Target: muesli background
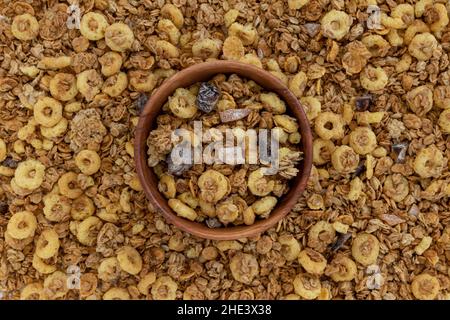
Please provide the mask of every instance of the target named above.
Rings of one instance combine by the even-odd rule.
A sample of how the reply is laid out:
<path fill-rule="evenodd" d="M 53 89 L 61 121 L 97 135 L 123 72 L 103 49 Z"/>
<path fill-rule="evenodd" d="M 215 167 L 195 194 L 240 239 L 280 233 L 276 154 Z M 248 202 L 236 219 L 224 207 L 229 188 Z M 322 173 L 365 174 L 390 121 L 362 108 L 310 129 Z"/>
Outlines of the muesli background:
<path fill-rule="evenodd" d="M 0 288 L 2 299 L 36 298 L 47 299 L 93 299 L 118 298 L 131 299 L 282 299 L 286 298 L 351 299 L 449 299 L 450 277 L 449 176 L 450 90 L 448 5 L 447 1 L 339 1 L 318 0 L 260 1 L 174 1 L 169 6 L 167 1 L 98 0 L 72 1 L 4 1 L 0 2 Z M 147 95 L 169 75 L 190 65 L 214 58 L 239 60 L 261 66 L 285 81 L 306 106 L 315 137 L 314 166 L 308 187 L 291 214 L 278 225 L 257 238 L 219 242 L 197 239 L 170 226 L 147 202 L 136 177 L 133 160 L 133 131 Z M 120 26 L 95 40 L 88 40 L 78 29 L 83 16 L 89 12 L 103 13 L 108 26 L 120 22 L 132 29 L 132 37 Z M 379 29 L 367 28 L 368 5 L 378 5 L 380 24 Z M 85 155 L 100 167 L 93 174 L 83 167 L 80 151 L 89 149 L 97 153 Z M 45 100 L 56 115 L 49 116 L 43 108 L 35 105 L 43 97 L 51 97 L 59 101 Z M 247 90 L 241 81 L 229 82 L 232 91 Z M 369 127 L 374 134 L 352 134 L 359 127 Z M 116 69 L 117 55 L 107 53 L 114 50 L 123 62 Z M 271 125 L 269 117 L 258 120 L 265 125 Z M 334 122 L 334 130 L 329 130 L 328 121 Z"/>

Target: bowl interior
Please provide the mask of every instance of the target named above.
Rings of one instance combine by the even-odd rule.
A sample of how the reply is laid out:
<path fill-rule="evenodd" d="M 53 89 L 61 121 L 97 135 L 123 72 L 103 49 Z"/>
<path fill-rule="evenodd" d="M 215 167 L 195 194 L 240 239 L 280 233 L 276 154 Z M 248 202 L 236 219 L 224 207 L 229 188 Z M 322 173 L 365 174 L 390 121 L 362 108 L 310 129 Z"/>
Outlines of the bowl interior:
<path fill-rule="evenodd" d="M 137 173 L 147 198 L 155 205 L 156 210 L 160 213 L 170 222 L 179 228 L 198 237 L 216 240 L 230 240 L 254 236 L 266 230 L 275 224 L 288 214 L 305 188 L 310 174 L 312 163 L 312 139 L 310 127 L 304 111 L 299 102 L 283 83 L 274 76 L 259 68 L 243 63 L 228 61 L 213 61 L 194 65 L 179 72 L 162 84 L 158 89 L 154 91 L 141 113 L 135 133 L 135 159 Z M 271 213 L 268 218 L 255 221 L 254 225 L 216 228 L 209 228 L 204 224 L 187 220 L 176 215 L 168 205 L 167 200 L 158 190 L 158 178 L 147 164 L 147 149 L 146 140 L 162 107 L 169 97 L 177 88 L 189 86 L 198 82 L 206 81 L 218 74 L 234 74 L 252 80 L 265 89 L 279 95 L 285 102 L 291 114 L 297 119 L 301 136 L 301 149 L 304 153 L 302 161 L 298 164 L 299 175 L 293 179 L 288 193 L 278 200 L 278 204 Z"/>

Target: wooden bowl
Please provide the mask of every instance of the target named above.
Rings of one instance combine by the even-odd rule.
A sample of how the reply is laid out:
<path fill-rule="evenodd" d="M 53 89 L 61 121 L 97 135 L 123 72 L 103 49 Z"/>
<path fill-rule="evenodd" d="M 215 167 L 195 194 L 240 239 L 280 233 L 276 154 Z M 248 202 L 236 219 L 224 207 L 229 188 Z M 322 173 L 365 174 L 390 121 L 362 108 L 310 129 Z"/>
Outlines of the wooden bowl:
<path fill-rule="evenodd" d="M 155 206 L 158 211 L 170 222 L 182 230 L 199 237 L 215 240 L 231 240 L 254 236 L 263 232 L 273 226 L 288 214 L 305 188 L 309 177 L 312 165 L 312 137 L 309 122 L 304 111 L 296 97 L 283 83 L 270 73 L 252 65 L 229 61 L 214 61 L 197 64 L 178 72 L 173 76 L 165 81 L 158 89 L 154 91 L 144 108 L 140 116 L 135 133 L 135 161 L 137 172 L 140 182 L 147 197 Z M 268 218 L 255 221 L 253 225 L 247 225 L 217 228 L 210 228 L 203 223 L 189 221 L 176 215 L 168 205 L 166 198 L 158 190 L 158 179 L 147 163 L 147 149 L 146 140 L 163 105 L 171 94 L 178 88 L 188 87 L 198 82 L 206 81 L 217 74 L 236 74 L 244 78 L 251 79 L 268 91 L 278 94 L 286 103 L 291 114 L 297 119 L 301 136 L 301 148 L 304 154 L 303 159 L 298 165 L 299 175 L 291 181 L 289 192 L 280 199 Z"/>

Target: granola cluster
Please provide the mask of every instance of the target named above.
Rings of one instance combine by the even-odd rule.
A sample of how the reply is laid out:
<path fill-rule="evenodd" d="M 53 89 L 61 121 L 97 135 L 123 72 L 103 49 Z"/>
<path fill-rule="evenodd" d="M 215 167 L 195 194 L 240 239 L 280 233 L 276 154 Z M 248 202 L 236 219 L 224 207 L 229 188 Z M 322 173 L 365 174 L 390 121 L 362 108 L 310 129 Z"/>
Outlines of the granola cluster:
<path fill-rule="evenodd" d="M 166 0 L 150 1 L 120 0 L 16 1 L 0 0 L 0 228 L 0 296 L 4 299 L 442 299 L 450 298 L 450 166 L 450 84 L 449 55 L 450 47 L 449 2 L 444 0 L 309 0 L 241 1 Z M 266 69 L 285 83 L 303 104 L 314 132 L 314 165 L 308 186 L 291 213 L 280 224 L 255 238 L 232 241 L 210 241 L 189 236 L 166 222 L 145 198 L 135 172 L 133 160 L 133 137 L 138 115 L 151 92 L 175 72 L 193 64 L 213 59 L 237 60 Z M 227 79 L 226 91 L 235 99 L 247 93 L 243 80 Z M 228 178 L 239 195 L 247 173 L 239 170 Z M 166 142 L 165 127 L 175 124 L 162 117 L 153 139 Z M 182 193 L 190 191 L 189 182 L 179 181 L 174 187 Z M 270 123 L 275 117 L 254 117 L 253 124 Z M 165 152 L 165 145 L 158 145 L 157 155 Z M 216 197 L 206 187 L 205 197 Z"/>
<path fill-rule="evenodd" d="M 256 218 L 267 218 L 281 197 L 289 191 L 288 181 L 299 173 L 298 166 L 301 156 L 298 145 L 301 140 L 297 120 L 287 114 L 286 104 L 275 93 L 266 92 L 253 81 L 244 81 L 236 75 L 217 75 L 211 81 L 193 85 L 187 89 L 179 87 L 163 107 L 163 113 L 156 118 L 157 127 L 151 131 L 147 140 L 148 163 L 154 170 L 159 179 L 158 189 L 168 200 L 168 204 L 177 215 L 192 221 L 205 222 L 207 226 L 216 227 L 231 225 L 252 225 Z"/>

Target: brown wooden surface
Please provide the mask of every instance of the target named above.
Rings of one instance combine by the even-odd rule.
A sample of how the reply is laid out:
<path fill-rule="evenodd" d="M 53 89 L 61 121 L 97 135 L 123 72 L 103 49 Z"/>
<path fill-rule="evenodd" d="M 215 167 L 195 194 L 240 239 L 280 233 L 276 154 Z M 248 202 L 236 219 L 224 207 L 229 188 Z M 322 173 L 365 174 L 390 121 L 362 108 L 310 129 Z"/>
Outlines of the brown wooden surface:
<path fill-rule="evenodd" d="M 135 163 L 138 176 L 147 197 L 155 206 L 158 211 L 170 222 L 179 228 L 198 237 L 216 240 L 230 240 L 254 236 L 268 229 L 273 226 L 289 213 L 306 186 L 312 166 L 312 137 L 309 122 L 304 111 L 297 99 L 279 79 L 262 69 L 246 64 L 230 61 L 215 61 L 196 64 L 177 73 L 172 77 L 164 82 L 152 95 L 141 113 L 135 134 Z M 278 204 L 267 219 L 258 220 L 251 226 L 238 226 L 218 228 L 209 228 L 204 223 L 193 222 L 177 216 L 168 205 L 167 201 L 157 188 L 158 180 L 152 169 L 147 164 L 147 149 L 146 140 L 163 105 L 177 88 L 186 87 L 199 82 L 208 80 L 215 75 L 220 73 L 227 74 L 235 74 L 254 81 L 268 91 L 277 93 L 286 103 L 292 115 L 297 118 L 302 139 L 301 148 L 305 156 L 298 166 L 300 173 L 291 184 L 290 192 L 278 200 Z"/>

